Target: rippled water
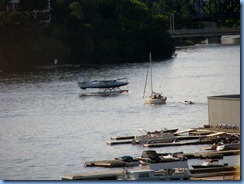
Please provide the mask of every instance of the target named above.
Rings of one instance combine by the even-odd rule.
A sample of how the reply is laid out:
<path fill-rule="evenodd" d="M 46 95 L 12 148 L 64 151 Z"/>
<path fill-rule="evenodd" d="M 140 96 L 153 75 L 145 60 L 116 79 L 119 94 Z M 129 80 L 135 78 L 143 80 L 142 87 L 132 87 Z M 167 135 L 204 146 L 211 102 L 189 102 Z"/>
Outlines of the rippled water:
<path fill-rule="evenodd" d="M 182 130 L 192 127 L 196 128 L 208 123 L 207 96 L 227 94 L 240 94 L 240 45 L 199 45 L 177 50 L 177 58 L 153 63 L 154 79 L 154 89 L 163 93 L 168 99 L 166 105 L 145 105 L 142 96 L 148 63 L 113 65 L 106 65 L 101 67 L 54 70 L 44 70 L 21 74 L 10 74 L 0 73 L 0 122 L 1 126 L 0 133 L 0 179 L 5 180 L 58 180 L 63 175 L 98 170 L 102 168 L 83 168 L 83 162 L 88 161 L 106 159 L 111 159 L 122 155 L 140 156 L 145 147 L 128 145 L 110 146 L 105 144 L 112 136 L 133 135 L 139 135 L 138 128 L 149 130 L 158 130 L 164 127 L 169 128 L 178 128 Z M 87 97 L 80 97 L 81 92 L 76 81 L 80 73 L 87 75 L 92 79 L 111 78 L 126 76 L 129 82 L 129 93 L 116 96 L 104 97 L 99 96 Z M 178 151 L 191 152 L 200 151 L 200 146 L 177 147 L 155 148 L 159 152 L 174 152 Z M 185 99 L 195 101 L 194 105 L 187 106 L 181 103 Z M 230 164 L 234 164 L 233 157 L 229 156 Z M 189 163 L 199 161 L 189 160 Z"/>

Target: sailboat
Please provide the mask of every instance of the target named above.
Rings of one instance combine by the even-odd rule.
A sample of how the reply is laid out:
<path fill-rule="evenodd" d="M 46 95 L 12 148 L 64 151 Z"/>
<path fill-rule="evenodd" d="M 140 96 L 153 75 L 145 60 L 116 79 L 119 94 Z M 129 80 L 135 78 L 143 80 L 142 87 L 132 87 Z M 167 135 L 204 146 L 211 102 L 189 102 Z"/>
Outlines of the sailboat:
<path fill-rule="evenodd" d="M 164 97 L 162 93 L 154 92 L 153 89 L 152 71 L 152 66 L 151 51 L 149 54 L 149 67 L 147 71 L 145 84 L 144 89 L 143 97 L 144 99 L 144 103 L 147 104 L 166 104 L 167 97 Z M 150 77 L 149 75 L 150 79 L 151 93 L 149 96 L 145 96 L 147 84 L 149 72 L 150 72 Z"/>

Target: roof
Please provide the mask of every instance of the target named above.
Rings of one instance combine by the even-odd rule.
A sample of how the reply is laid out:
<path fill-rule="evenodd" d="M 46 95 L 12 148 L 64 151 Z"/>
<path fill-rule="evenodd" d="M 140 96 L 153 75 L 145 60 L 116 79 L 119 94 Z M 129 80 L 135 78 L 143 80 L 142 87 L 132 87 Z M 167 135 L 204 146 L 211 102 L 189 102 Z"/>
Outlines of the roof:
<path fill-rule="evenodd" d="M 234 99 L 238 100 L 239 99 L 240 101 L 240 94 L 231 94 L 229 95 L 224 95 L 212 96 L 208 96 L 208 99 L 219 99 L 217 98 L 222 99 Z"/>

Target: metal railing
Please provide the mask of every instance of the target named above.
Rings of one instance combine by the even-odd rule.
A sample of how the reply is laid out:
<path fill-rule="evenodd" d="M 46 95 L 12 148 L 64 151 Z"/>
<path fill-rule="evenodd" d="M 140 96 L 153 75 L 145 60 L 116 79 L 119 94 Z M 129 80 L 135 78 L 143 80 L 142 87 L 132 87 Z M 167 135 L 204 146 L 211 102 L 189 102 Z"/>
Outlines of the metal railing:
<path fill-rule="evenodd" d="M 172 30 L 168 30 L 168 32 L 171 36 L 171 37 L 175 38 L 192 37 L 202 37 L 206 36 L 208 37 L 215 36 L 232 35 L 240 35 L 240 28 L 208 28 L 204 29 L 190 29 Z"/>

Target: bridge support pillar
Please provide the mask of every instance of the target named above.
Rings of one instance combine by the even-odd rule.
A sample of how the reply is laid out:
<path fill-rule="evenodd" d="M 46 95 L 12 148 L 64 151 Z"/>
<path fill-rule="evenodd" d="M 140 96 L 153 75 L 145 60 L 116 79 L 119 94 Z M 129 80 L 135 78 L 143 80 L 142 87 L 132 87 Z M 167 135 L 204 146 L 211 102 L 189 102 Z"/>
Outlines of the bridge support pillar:
<path fill-rule="evenodd" d="M 207 43 L 210 44 L 216 44 L 221 43 L 221 36 L 212 36 L 207 38 Z"/>
<path fill-rule="evenodd" d="M 208 43 L 221 43 L 221 36 L 213 36 L 206 38 L 208 39 Z M 208 29 L 217 29 L 218 27 L 217 22 L 213 21 L 215 22 L 208 22 Z"/>

